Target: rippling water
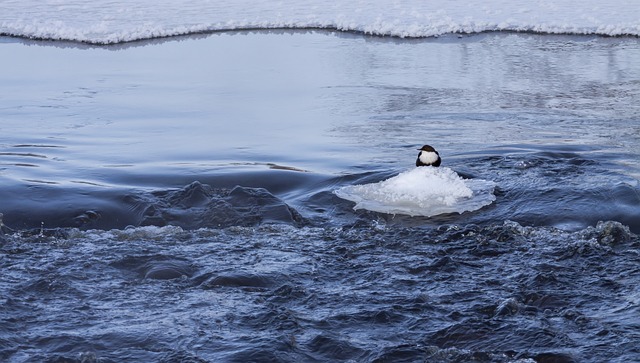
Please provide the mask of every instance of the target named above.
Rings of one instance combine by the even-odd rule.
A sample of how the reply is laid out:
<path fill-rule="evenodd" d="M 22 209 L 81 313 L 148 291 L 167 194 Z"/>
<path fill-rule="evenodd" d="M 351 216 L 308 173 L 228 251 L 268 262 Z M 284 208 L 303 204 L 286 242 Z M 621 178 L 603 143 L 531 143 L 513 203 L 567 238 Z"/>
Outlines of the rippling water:
<path fill-rule="evenodd" d="M 0 104 L 0 270 L 0 359 L 12 362 L 43 361 L 394 361 L 638 361 L 638 255 L 640 223 L 639 155 L 640 137 L 640 44 L 636 38 L 613 38 L 498 34 L 403 40 L 327 32 L 239 32 L 100 47 L 58 42 L 33 42 L 2 38 Z M 438 148 L 445 165 L 465 177 L 494 181 L 496 202 L 475 212 L 425 218 L 353 210 L 353 203 L 339 198 L 332 191 L 347 185 L 379 182 L 413 167 L 418 147 L 426 142 Z"/>
<path fill-rule="evenodd" d="M 523 227 L 515 223 L 418 228 L 386 227 L 378 222 L 363 222 L 331 228 L 264 226 L 256 228 L 236 227 L 187 231 L 174 227 L 85 232 L 73 231 L 63 236 L 27 236 L 6 238 L 3 242 L 3 297 L 2 358 L 11 361 L 184 361 L 453 361 L 506 362 L 515 361 L 596 361 L 612 359 L 631 361 L 637 357 L 639 240 L 620 224 L 609 222 L 574 233 L 545 228 Z"/>

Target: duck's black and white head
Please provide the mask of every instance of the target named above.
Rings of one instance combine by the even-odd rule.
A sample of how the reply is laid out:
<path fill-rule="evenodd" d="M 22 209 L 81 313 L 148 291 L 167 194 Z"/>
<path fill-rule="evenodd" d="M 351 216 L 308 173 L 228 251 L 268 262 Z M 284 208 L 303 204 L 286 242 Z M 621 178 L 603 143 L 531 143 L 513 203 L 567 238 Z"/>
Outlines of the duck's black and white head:
<path fill-rule="evenodd" d="M 418 149 L 420 151 L 417 158 L 416 162 L 416 166 L 431 166 L 438 167 L 441 163 L 441 159 L 438 152 L 430 145 L 425 145 Z"/>

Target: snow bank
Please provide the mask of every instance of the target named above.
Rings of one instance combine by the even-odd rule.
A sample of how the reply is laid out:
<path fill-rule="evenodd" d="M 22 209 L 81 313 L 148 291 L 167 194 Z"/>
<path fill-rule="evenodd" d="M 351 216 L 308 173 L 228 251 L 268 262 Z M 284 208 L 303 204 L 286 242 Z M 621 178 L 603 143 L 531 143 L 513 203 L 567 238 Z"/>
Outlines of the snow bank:
<path fill-rule="evenodd" d="M 544 0 L 522 1 L 493 0 L 483 1 L 418 0 L 337 2 L 328 0 L 288 1 L 243 0 L 223 1 L 197 0 L 186 2 L 164 0 L 100 1 L 89 2 L 77 0 L 57 1 L 23 0 L 5 0 L 0 3 L 0 34 L 29 38 L 78 41 L 99 44 L 108 44 L 195 33 L 244 29 L 305 28 L 332 29 L 385 36 L 408 37 L 428 37 L 451 33 L 474 33 L 488 31 L 519 31 L 562 34 L 633 35 L 640 36 L 640 2 L 629 0 L 606 2 L 591 0 L 563 0 L 551 2 Z"/>

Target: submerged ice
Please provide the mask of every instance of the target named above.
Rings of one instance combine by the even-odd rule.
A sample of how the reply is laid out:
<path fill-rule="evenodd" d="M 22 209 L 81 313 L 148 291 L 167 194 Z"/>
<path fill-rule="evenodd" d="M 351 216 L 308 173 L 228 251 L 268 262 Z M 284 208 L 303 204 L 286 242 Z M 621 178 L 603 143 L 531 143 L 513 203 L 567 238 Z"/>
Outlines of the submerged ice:
<path fill-rule="evenodd" d="M 380 182 L 360 185 L 351 185 L 336 190 L 335 194 L 342 198 L 356 203 L 354 209 L 365 209 L 377 212 L 392 214 L 404 214 L 412 216 L 433 216 L 448 213 L 460 213 L 477 210 L 492 203 L 495 199 L 493 192 L 496 183 L 490 181 L 475 179 L 463 179 L 456 172 L 449 168 L 420 167 L 402 173 L 396 176 Z"/>

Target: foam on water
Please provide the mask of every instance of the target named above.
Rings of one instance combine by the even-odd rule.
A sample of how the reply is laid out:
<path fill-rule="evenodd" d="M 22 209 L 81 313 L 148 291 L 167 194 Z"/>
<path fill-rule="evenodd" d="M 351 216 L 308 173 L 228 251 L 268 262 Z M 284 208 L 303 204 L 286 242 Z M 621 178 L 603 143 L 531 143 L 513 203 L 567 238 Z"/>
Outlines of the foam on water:
<path fill-rule="evenodd" d="M 606 4 L 593 0 L 549 2 L 540 0 L 532 1 L 512 1 L 496 0 L 481 2 L 408 0 L 390 3 L 381 1 L 337 2 L 318 0 L 301 3 L 293 1 L 272 2 L 268 1 L 254 1 L 214 2 L 203 0 L 185 2 L 140 0 L 132 1 L 91 2 L 67 1 L 63 2 L 19 1 L 10 0 L 0 3 L 0 34 L 30 38 L 78 41 L 97 44 L 111 44 L 138 40 L 206 32 L 247 29 L 300 29 L 309 28 L 359 32 L 376 35 L 404 37 L 428 37 L 451 33 L 475 33 L 489 31 L 510 31 L 563 34 L 640 35 L 640 25 L 636 16 L 640 11 L 640 3 L 633 1 L 618 1 Z"/>
<path fill-rule="evenodd" d="M 392 214 L 404 214 L 412 216 L 433 216 L 448 213 L 460 213 L 477 210 L 492 203 L 495 199 L 493 192 L 496 184 L 492 181 L 468 179 L 462 179 L 456 172 L 449 168 L 420 167 L 406 171 L 396 176 L 380 182 L 361 185 L 353 185 L 342 187 L 334 192 L 338 196 L 356 203 L 354 209 L 365 209 L 378 212 Z"/>

